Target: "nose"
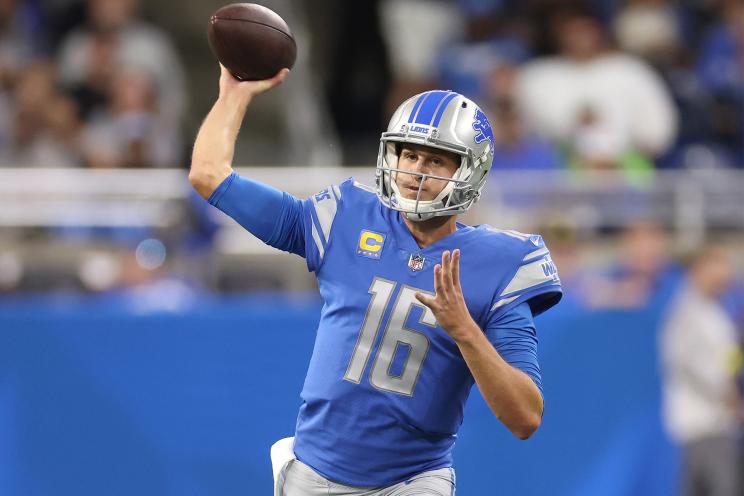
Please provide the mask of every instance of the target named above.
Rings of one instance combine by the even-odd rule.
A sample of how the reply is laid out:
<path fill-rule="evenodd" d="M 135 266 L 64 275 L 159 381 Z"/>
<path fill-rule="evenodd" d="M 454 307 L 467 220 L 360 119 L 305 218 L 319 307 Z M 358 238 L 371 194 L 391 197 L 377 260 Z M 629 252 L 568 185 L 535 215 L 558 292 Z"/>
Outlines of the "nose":
<path fill-rule="evenodd" d="M 413 165 L 412 170 L 416 172 L 423 173 L 427 172 L 428 168 L 427 161 L 424 157 L 419 157 L 415 162 Z M 416 176 L 420 181 L 420 176 Z"/>
<path fill-rule="evenodd" d="M 426 173 L 426 166 L 424 161 L 419 159 L 415 163 L 411 164 L 412 166 L 409 171 L 416 173 L 416 174 L 409 174 L 410 180 L 418 186 L 423 180 L 422 176 L 417 174 L 423 174 Z"/>

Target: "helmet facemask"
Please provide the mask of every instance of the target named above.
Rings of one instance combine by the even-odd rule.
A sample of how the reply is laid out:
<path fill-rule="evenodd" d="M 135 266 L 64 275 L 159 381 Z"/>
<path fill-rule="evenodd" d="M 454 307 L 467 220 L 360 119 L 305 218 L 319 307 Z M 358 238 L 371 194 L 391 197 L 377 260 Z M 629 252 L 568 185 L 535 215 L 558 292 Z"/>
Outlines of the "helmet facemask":
<path fill-rule="evenodd" d="M 398 141 L 384 141 L 380 143 L 382 163 L 378 163 L 376 174 L 377 174 L 378 191 L 382 193 L 380 199 L 387 207 L 403 212 L 409 220 L 422 221 L 437 216 L 447 216 L 466 211 L 480 194 L 472 189 L 472 185 L 468 180 L 473 171 L 467 164 L 470 156 L 459 153 L 460 165 L 451 177 L 440 176 L 428 173 L 402 169 L 398 168 L 399 151 L 406 142 Z M 406 174 L 420 177 L 419 189 L 415 198 L 406 198 L 400 191 L 396 181 L 398 174 Z M 426 183 L 430 179 L 446 181 L 445 187 L 431 200 L 422 200 L 421 195 Z M 427 144 L 426 146 L 436 151 L 436 149 Z"/>

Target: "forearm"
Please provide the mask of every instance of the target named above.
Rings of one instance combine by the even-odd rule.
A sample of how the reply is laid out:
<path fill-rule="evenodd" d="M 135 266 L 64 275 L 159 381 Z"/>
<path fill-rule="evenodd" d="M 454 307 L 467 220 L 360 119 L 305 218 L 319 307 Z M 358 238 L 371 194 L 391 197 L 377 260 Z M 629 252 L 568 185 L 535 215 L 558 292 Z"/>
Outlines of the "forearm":
<path fill-rule="evenodd" d="M 513 367 L 502 358 L 474 321 L 467 324 L 468 329 L 457 338 L 456 342 L 484 398 L 493 412 L 513 434 L 521 439 L 528 439 L 540 425 L 543 409 L 543 401 L 539 389 L 528 375 Z"/>
<path fill-rule="evenodd" d="M 231 93 L 224 96 L 220 96 L 205 119 L 197 135 L 194 145 L 189 179 L 192 185 L 203 198 L 208 198 L 224 179 L 231 175 L 235 143 L 250 98 L 242 94 Z"/>

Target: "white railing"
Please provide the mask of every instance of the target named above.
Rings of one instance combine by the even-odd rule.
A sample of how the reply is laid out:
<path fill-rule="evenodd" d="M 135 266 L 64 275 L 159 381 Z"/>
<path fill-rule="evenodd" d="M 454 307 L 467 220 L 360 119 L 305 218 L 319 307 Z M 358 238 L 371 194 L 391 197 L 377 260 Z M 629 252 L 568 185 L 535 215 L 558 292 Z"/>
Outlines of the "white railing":
<path fill-rule="evenodd" d="M 709 228 L 726 229 L 744 233 L 744 171 L 699 171 L 695 172 L 663 171 L 640 183 L 631 181 L 621 174 L 610 172 L 583 173 L 498 171 L 492 173 L 481 200 L 465 220 L 513 228 L 535 227 L 547 219 L 561 218 L 580 228 L 620 226 L 637 218 L 651 218 L 672 227 L 678 241 L 690 245 L 701 239 Z M 71 226 L 142 226 L 165 227 L 179 222 L 182 210 L 178 207 L 191 192 L 185 170 L 0 169 L 0 239 L 7 228 Z M 303 198 L 351 175 L 364 183 L 373 184 L 374 168 L 338 168 L 254 167 L 238 170 L 243 174 Z M 263 251 L 259 243 L 247 240 L 228 229 L 222 234 L 231 243 L 220 243 L 227 251 L 235 253 Z"/>

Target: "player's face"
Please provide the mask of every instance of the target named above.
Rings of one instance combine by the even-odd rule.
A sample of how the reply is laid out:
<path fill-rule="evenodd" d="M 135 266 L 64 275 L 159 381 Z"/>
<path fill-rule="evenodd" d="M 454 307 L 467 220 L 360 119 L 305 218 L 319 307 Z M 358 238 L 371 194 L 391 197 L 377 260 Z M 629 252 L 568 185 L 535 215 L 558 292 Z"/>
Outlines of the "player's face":
<path fill-rule="evenodd" d="M 401 171 L 406 171 L 450 178 L 460 166 L 460 158 L 457 154 L 424 146 L 406 144 L 401 149 L 399 156 L 397 168 Z M 395 180 L 401 194 L 408 199 L 416 199 L 420 187 L 421 189 L 419 200 L 427 201 L 432 200 L 442 191 L 448 181 L 441 179 L 428 178 L 422 182 L 422 177 L 415 174 L 409 174 L 398 172 Z"/>

